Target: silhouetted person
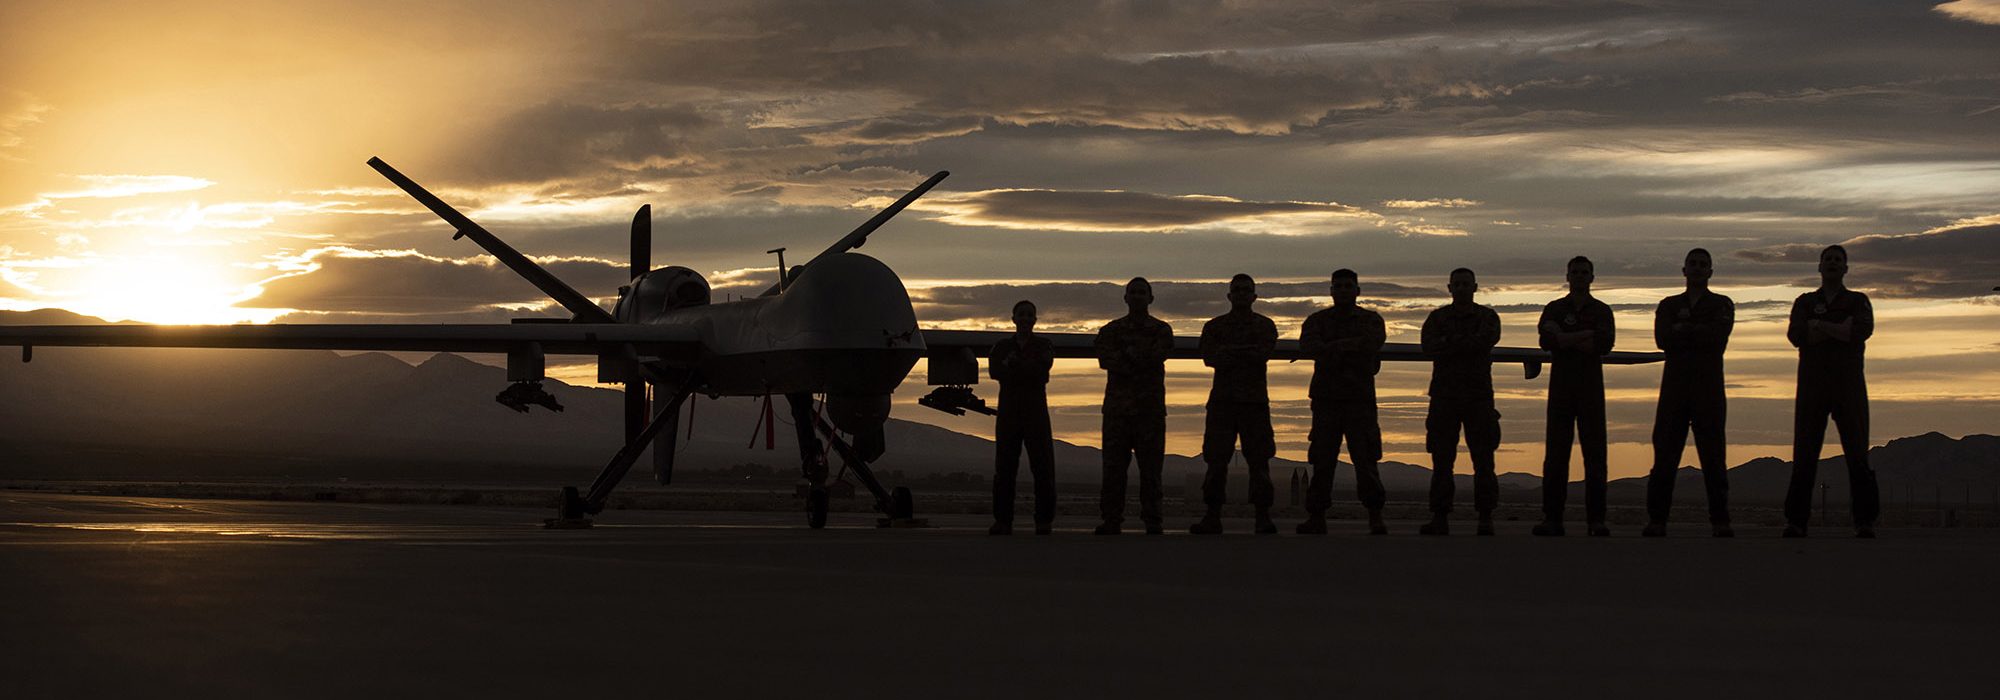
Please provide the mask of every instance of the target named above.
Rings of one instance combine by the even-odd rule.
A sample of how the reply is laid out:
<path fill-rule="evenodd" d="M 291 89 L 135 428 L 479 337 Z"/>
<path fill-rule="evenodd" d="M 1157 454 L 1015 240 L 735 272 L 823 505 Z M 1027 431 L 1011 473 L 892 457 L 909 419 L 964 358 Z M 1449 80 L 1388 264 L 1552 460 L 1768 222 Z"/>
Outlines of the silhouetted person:
<path fill-rule="evenodd" d="M 1872 307 L 1866 295 L 1843 287 L 1848 264 L 1844 247 L 1835 244 L 1821 251 L 1818 268 L 1822 278 L 1820 289 L 1799 296 L 1792 309 L 1786 336 L 1800 351 L 1795 409 L 1793 470 L 1786 500 L 1786 537 L 1804 537 L 1809 519 L 1819 457 L 1829 414 L 1838 429 L 1848 471 L 1855 529 L 1858 537 L 1874 537 L 1873 526 L 1879 511 L 1879 495 L 1875 475 L 1868 463 L 1868 399 L 1864 369 L 1865 343 L 1875 329 Z"/>
<path fill-rule="evenodd" d="M 1298 534 L 1325 534 L 1325 514 L 1332 501 L 1331 490 L 1343 437 L 1356 472 L 1358 498 L 1368 511 L 1371 535 L 1388 533 L 1381 512 L 1386 496 L 1377 465 L 1382 453 L 1374 379 L 1381 365 L 1377 354 L 1387 338 L 1383 317 L 1356 304 L 1360 289 L 1356 272 L 1344 268 L 1331 274 L 1329 291 L 1335 306 L 1315 312 L 1303 322 L 1299 346 L 1315 363 L 1309 391 L 1313 420 L 1310 435 L 1309 462 L 1314 466 L 1305 505 L 1309 518 L 1297 527 Z"/>
<path fill-rule="evenodd" d="M 1273 321 L 1250 310 L 1256 298 L 1254 279 L 1240 273 L 1231 279 L 1228 295 L 1232 310 L 1204 324 L 1199 346 L 1205 364 L 1216 369 L 1207 404 L 1203 448 L 1207 468 L 1203 486 L 1206 515 L 1189 529 L 1193 534 L 1220 534 L 1220 512 L 1225 499 L 1227 468 L 1239 437 L 1249 472 L 1250 500 L 1256 511 L 1255 531 L 1259 534 L 1276 534 L 1276 527 L 1268 514 L 1275 495 L 1268 464 L 1275 453 L 1275 441 L 1270 419 L 1265 366 L 1274 349 L 1277 335 Z"/>
<path fill-rule="evenodd" d="M 1652 537 L 1665 536 L 1679 465 L 1691 426 L 1707 496 L 1711 523 L 1715 537 L 1733 537 L 1727 506 L 1728 495 L 1725 428 L 1727 405 L 1724 384 L 1724 355 L 1733 326 L 1733 300 L 1708 289 L 1713 263 L 1708 251 L 1696 247 L 1685 256 L 1682 272 L 1687 284 L 1685 293 L 1662 299 L 1656 310 L 1654 330 L 1656 344 L 1666 355 L 1653 432 L 1654 461 L 1647 485 L 1649 522 L 1641 534 Z"/>
<path fill-rule="evenodd" d="M 1590 295 L 1590 286 L 1594 280 L 1594 263 L 1579 255 L 1565 265 L 1569 294 L 1546 305 L 1538 324 L 1539 346 L 1552 354 L 1552 366 L 1548 393 L 1543 488 L 1544 521 L 1533 528 L 1533 534 L 1547 536 L 1564 535 L 1563 517 L 1567 496 L 1572 440 L 1582 443 L 1587 525 L 1590 536 L 1610 535 L 1605 523 L 1605 495 L 1608 472 L 1605 397 L 1602 358 L 1615 344 L 1615 325 L 1610 307 Z"/>
<path fill-rule="evenodd" d="M 1141 515 L 1147 534 L 1162 534 L 1162 471 L 1165 436 L 1164 362 L 1175 344 L 1171 325 L 1149 315 L 1148 308 L 1155 298 L 1148 280 L 1134 277 L 1125 287 L 1124 299 L 1129 313 L 1104 325 L 1093 342 L 1100 367 L 1108 372 L 1102 409 L 1103 465 L 1100 510 L 1104 521 L 1096 530 L 1096 534 L 1119 534 L 1122 525 L 1127 489 L 1128 466 L 1135 456 L 1139 470 Z"/>
<path fill-rule="evenodd" d="M 1017 477 L 1021 452 L 1025 445 L 1035 493 L 1035 534 L 1049 535 L 1055 511 L 1052 436 L 1046 390 L 1053 359 L 1051 342 L 1032 333 L 1036 318 L 1035 304 L 1024 300 L 1013 306 L 1013 318 L 1018 333 L 995 344 L 989 355 L 989 375 L 1000 384 L 996 424 L 996 459 L 993 508 L 995 521 L 988 534 L 1011 535 Z"/>
<path fill-rule="evenodd" d="M 1495 408 L 1491 377 L 1491 351 L 1501 337 L 1500 319 L 1494 309 L 1473 302 L 1478 286 L 1472 269 L 1459 268 L 1451 272 L 1448 286 L 1453 302 L 1430 313 L 1422 327 L 1422 350 L 1432 358 L 1433 368 L 1426 421 L 1426 445 L 1434 463 L 1429 495 L 1433 519 L 1419 529 L 1422 535 L 1448 535 L 1448 515 L 1451 510 L 1455 489 L 1453 471 L 1461 426 L 1474 468 L 1474 506 L 1478 514 L 1478 535 L 1493 535 L 1492 511 L 1497 502 L 1498 484 L 1493 456 L 1501 440 L 1499 414 Z"/>

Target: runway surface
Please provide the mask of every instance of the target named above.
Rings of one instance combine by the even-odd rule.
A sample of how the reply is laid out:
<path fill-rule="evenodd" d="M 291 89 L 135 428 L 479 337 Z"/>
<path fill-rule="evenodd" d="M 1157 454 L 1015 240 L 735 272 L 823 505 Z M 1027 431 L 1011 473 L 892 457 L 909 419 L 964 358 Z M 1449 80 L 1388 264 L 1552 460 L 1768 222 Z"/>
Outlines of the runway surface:
<path fill-rule="evenodd" d="M 1869 542 L 1826 527 L 1807 540 L 1780 540 L 1773 528 L 1745 527 L 1735 540 L 1710 540 L 1701 524 L 1682 524 L 1671 538 L 1530 538 L 1526 523 L 1502 523 L 1500 537 L 1421 538 L 1404 522 L 1388 537 L 1367 537 L 1355 521 L 1339 521 L 1327 537 L 1253 537 L 1240 522 L 1224 537 L 1093 537 L 1079 518 L 1049 537 L 987 538 L 981 518 L 944 518 L 931 530 L 877 530 L 862 516 L 835 514 L 831 529 L 810 532 L 797 514 L 609 512 L 592 531 L 542 531 L 535 509 L 162 499 L 0 492 L 0 697 L 357 696 L 376 693 L 562 697 L 608 693 L 825 697 L 1588 697 L 1988 695 L 2000 679 L 1999 531 L 1894 529 Z"/>

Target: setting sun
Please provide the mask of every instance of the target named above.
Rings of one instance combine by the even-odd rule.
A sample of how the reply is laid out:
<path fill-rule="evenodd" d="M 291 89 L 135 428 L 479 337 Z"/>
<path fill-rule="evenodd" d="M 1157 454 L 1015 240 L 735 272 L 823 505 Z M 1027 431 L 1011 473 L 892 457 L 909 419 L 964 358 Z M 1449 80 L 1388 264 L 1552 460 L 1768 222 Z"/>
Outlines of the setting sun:
<path fill-rule="evenodd" d="M 257 272 L 181 251 L 83 259 L 74 268 L 54 270 L 70 280 L 61 286 L 68 291 L 62 303 L 71 310 L 109 320 L 133 320 L 162 324 L 192 324 L 265 323 L 290 310 L 237 308 L 235 304 L 256 297 L 262 289 L 254 283 L 241 281 Z"/>

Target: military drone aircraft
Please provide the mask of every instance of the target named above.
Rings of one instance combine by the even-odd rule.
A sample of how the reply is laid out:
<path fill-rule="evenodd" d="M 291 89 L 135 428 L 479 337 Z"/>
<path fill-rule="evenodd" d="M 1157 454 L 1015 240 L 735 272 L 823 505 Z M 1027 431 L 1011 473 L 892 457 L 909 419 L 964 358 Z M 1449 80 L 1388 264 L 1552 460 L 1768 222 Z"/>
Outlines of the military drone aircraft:
<path fill-rule="evenodd" d="M 627 472 L 650 446 L 655 477 L 663 485 L 671 482 L 676 443 L 679 409 L 691 395 L 785 397 L 790 406 L 807 486 L 808 526 L 822 528 L 828 515 L 828 469 L 822 437 L 871 493 L 884 525 L 918 524 L 910 490 L 884 488 L 868 466 L 886 452 L 884 426 L 890 411 L 890 397 L 920 357 L 928 360 L 928 383 L 937 388 L 919 403 L 948 413 L 989 412 L 970 388 L 978 382 L 978 359 L 1008 332 L 920 329 L 905 286 L 886 264 L 856 251 L 868 236 L 949 175 L 940 171 L 802 265 L 786 269 L 780 257 L 778 281 L 758 297 L 716 303 L 703 276 L 684 266 L 650 269 L 650 205 L 641 207 L 631 223 L 630 280 L 609 312 L 377 157 L 367 163 L 450 225 L 534 285 L 574 316 L 563 319 L 519 319 L 515 324 L 447 324 L 164 326 L 120 325 L 0 326 L 0 345 L 19 345 L 27 362 L 36 346 L 97 346 L 418 351 L 506 354 L 509 385 L 495 400 L 523 412 L 532 404 L 561 409 L 541 387 L 547 354 L 595 355 L 599 382 L 624 384 L 626 441 L 586 491 L 564 486 L 552 527 L 587 527 Z M 1094 358 L 1092 335 L 1050 333 L 1056 358 Z M 1522 363 L 1532 379 L 1550 355 L 1536 348 L 1495 348 L 1493 361 Z M 1379 355 L 1389 361 L 1428 361 L 1417 344 L 1391 343 Z M 1176 337 L 1172 359 L 1199 359 L 1198 337 Z M 1604 362 L 1626 365 L 1660 360 L 1659 353 L 1613 352 Z M 1291 339 L 1279 342 L 1273 359 L 1309 359 Z"/>

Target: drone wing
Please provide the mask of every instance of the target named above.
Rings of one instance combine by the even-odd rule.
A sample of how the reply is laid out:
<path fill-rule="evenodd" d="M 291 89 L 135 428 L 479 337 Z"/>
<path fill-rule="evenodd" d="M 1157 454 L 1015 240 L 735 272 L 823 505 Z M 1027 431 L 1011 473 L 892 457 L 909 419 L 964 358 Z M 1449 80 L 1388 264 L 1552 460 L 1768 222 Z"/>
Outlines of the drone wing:
<path fill-rule="evenodd" d="M 365 325 L 295 324 L 209 326 L 85 325 L 0 326 L 0 346 L 23 346 L 25 358 L 34 346 L 307 349 L 362 351 L 414 351 L 508 353 L 534 349 L 547 354 L 592 355 L 620 352 L 629 346 L 641 356 L 656 357 L 669 364 L 687 364 L 701 352 L 699 331 L 691 326 L 569 323 L 521 323 L 513 324 L 369 324 Z"/>

